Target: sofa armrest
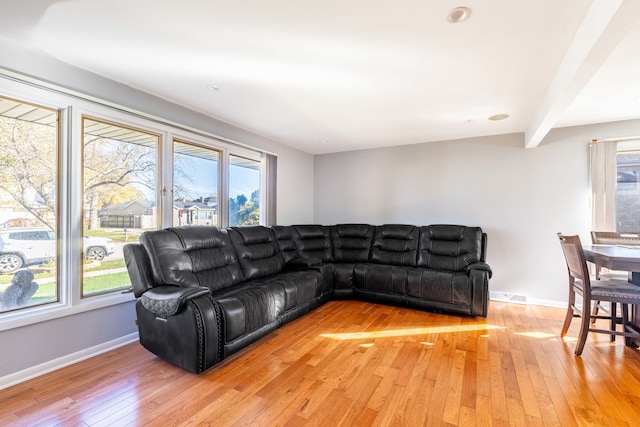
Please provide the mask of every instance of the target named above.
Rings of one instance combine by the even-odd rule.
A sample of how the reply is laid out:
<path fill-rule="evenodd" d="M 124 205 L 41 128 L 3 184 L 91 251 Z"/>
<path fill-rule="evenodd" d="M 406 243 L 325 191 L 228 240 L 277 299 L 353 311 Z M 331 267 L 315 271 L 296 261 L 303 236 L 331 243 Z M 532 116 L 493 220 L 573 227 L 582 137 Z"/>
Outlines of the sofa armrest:
<path fill-rule="evenodd" d="M 286 268 L 291 269 L 301 269 L 318 266 L 322 264 L 322 260 L 319 258 L 295 258 L 290 260 L 286 264 Z"/>
<path fill-rule="evenodd" d="M 157 315 L 143 306 L 141 297 L 136 301 L 136 310 L 139 332 L 140 342 L 144 347 L 164 360 L 179 366 L 194 373 L 200 373 L 222 361 L 224 339 L 223 322 L 219 307 L 214 303 L 209 291 L 204 295 L 194 297 L 199 292 L 204 292 L 203 288 L 182 288 L 169 286 L 157 287 L 149 296 L 149 300 L 155 294 L 159 300 L 172 294 L 176 296 L 177 301 L 183 301 L 180 309 L 173 315 L 162 317 Z"/>
<path fill-rule="evenodd" d="M 182 307 L 186 301 L 205 295 L 210 291 L 205 287 L 198 287 L 182 288 L 174 286 L 159 286 L 146 291 L 139 299 L 144 308 L 156 315 L 158 317 L 165 318 L 176 314 Z"/>
<path fill-rule="evenodd" d="M 492 270 L 490 266 L 487 263 L 483 262 L 477 262 L 469 264 L 466 268 L 465 271 L 469 273 L 472 270 L 477 270 L 484 271 L 488 272 L 488 278 L 492 278 Z"/>
<path fill-rule="evenodd" d="M 154 282 L 151 264 L 146 252 L 142 245 L 138 243 L 128 243 L 123 248 L 123 253 L 131 283 L 133 292 L 136 297 L 140 297 L 145 292 L 154 287 L 156 283 Z"/>

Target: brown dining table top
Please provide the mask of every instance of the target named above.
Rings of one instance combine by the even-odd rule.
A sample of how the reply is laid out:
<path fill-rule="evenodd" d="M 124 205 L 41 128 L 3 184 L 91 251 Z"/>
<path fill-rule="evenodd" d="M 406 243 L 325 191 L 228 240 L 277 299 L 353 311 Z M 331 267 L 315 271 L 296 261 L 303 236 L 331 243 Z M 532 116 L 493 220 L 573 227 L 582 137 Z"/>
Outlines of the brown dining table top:
<path fill-rule="evenodd" d="M 582 246 L 587 261 L 592 262 L 606 268 L 614 270 L 618 270 L 634 272 L 640 272 L 640 246 L 608 245 L 603 245 L 598 244 Z"/>

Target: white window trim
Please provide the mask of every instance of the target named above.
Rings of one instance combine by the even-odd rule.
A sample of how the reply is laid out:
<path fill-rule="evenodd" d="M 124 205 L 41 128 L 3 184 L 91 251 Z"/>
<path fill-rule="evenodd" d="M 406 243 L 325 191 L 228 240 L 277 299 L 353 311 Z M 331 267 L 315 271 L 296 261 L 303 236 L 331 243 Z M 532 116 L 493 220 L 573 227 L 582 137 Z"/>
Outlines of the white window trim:
<path fill-rule="evenodd" d="M 257 149 L 242 143 L 110 102 L 0 68 L 0 95 L 60 110 L 60 156 L 58 160 L 60 169 L 58 211 L 59 218 L 58 239 L 59 243 L 58 272 L 58 302 L 28 307 L 0 314 L 0 331 L 8 330 L 114 305 L 134 302 L 135 298 L 132 293 L 123 291 L 81 298 L 81 290 L 77 283 L 82 283 L 82 261 L 71 255 L 72 242 L 82 240 L 81 222 L 83 209 L 81 182 L 70 177 L 80 176 L 82 168 L 82 116 L 87 115 L 158 133 L 163 136 L 160 144 L 158 166 L 159 174 L 157 203 L 162 212 L 158 227 L 168 227 L 172 225 L 171 210 L 161 206 L 172 206 L 171 191 L 161 191 L 172 188 L 172 174 L 162 174 L 161 171 L 171 170 L 173 138 L 196 142 L 217 150 L 221 153 L 219 208 L 221 226 L 228 226 L 228 164 L 230 154 L 261 161 L 261 186 L 265 184 L 265 154 L 274 154 L 262 149 Z M 265 220 L 261 214 L 260 223 L 265 225 Z M 266 196 L 267 185 L 262 192 Z"/>

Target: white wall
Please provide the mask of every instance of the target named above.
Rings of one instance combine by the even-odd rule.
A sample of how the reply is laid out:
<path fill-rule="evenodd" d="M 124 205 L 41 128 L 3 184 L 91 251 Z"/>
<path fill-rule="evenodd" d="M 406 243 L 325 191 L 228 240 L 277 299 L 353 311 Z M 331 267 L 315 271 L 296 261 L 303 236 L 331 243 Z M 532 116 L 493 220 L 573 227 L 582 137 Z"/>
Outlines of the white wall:
<path fill-rule="evenodd" d="M 446 223 L 480 226 L 488 233 L 488 261 L 494 272 L 490 285 L 490 291 L 527 296 L 528 302 L 550 304 L 563 303 L 568 295 L 566 269 L 556 236 L 557 232 L 580 234 L 584 242 L 589 242 L 590 218 L 588 168 L 588 143 L 593 138 L 640 134 L 640 120 L 553 130 L 540 148 L 524 149 L 523 134 L 515 134 L 323 155 L 315 156 L 315 222 L 325 224 L 360 222 L 376 224 L 401 223 L 420 225 Z"/>
<path fill-rule="evenodd" d="M 48 82 L 149 114 L 275 153 L 278 157 L 277 194 L 277 208 L 278 224 L 313 223 L 313 156 L 280 144 L 264 137 L 173 104 L 60 62 L 19 48 L 7 41 L 0 39 L 0 67 Z M 63 364 L 106 349 L 111 345 L 119 345 L 136 334 L 134 304 L 130 302 L 0 332 L 0 387 L 37 374 L 39 370 L 50 370 L 58 363 Z"/>

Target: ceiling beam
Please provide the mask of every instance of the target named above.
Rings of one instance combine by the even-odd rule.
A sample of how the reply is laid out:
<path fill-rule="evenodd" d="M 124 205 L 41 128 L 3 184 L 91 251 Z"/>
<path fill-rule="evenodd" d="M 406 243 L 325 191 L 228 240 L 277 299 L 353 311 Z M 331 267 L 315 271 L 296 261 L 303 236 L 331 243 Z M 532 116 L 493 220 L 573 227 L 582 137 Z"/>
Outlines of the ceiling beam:
<path fill-rule="evenodd" d="M 640 0 L 594 0 L 553 77 L 525 132 L 525 148 L 537 147 L 581 91 L 600 68 L 620 42 L 640 20 Z"/>

